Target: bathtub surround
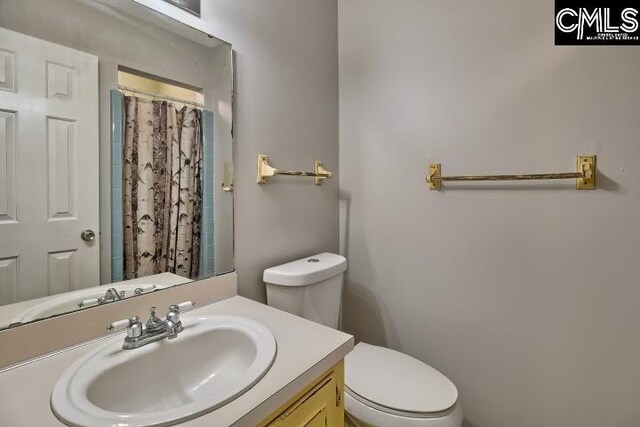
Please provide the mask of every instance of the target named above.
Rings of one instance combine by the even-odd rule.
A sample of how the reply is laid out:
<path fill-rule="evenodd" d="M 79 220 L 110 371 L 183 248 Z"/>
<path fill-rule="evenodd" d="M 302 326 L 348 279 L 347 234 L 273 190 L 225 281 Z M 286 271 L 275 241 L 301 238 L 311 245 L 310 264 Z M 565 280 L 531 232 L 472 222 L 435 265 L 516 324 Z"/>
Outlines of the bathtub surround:
<path fill-rule="evenodd" d="M 202 279 L 215 274 L 216 259 L 214 225 L 215 212 L 214 209 L 215 192 L 214 169 L 215 160 L 214 153 L 214 112 L 204 110 L 202 114 L 203 144 L 203 197 L 199 270 L 198 277 Z M 221 263 L 220 267 L 223 268 L 223 272 L 230 271 L 227 263 Z M 232 255 L 233 251 L 229 250 L 225 247 L 220 247 L 220 252 L 226 251 Z M 232 245 L 233 236 L 223 246 Z"/>
<path fill-rule="evenodd" d="M 124 224 L 123 199 L 123 164 L 122 160 L 124 152 L 123 150 L 124 138 L 124 96 L 119 90 L 110 90 L 110 119 L 111 123 L 110 138 L 110 180 L 111 188 L 110 209 L 111 260 L 110 261 L 111 277 L 112 282 L 116 282 L 124 280 L 124 251 L 123 228 Z"/>
<path fill-rule="evenodd" d="M 497 1 L 339 0 L 340 80 L 340 182 L 348 261 L 344 319 L 346 330 L 361 340 L 401 350 L 437 368 L 458 386 L 468 427 L 629 427 L 639 424 L 640 342 L 637 337 L 640 265 L 640 170 L 635 159 L 640 158 L 640 87 L 636 70 L 640 69 L 640 50 L 622 47 L 554 47 L 554 3 L 550 1 Z M 442 162 L 449 175 L 563 171 L 581 154 L 598 154 L 598 189 L 576 192 L 574 182 L 490 183 L 446 183 L 441 192 L 430 191 L 423 178 L 429 163 Z"/>

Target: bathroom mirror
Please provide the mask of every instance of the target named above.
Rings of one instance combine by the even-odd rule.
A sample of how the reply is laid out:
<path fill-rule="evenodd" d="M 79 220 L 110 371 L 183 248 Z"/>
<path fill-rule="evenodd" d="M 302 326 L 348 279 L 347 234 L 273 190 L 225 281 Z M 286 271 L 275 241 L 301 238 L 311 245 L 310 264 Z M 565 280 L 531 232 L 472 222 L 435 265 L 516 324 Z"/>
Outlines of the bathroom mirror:
<path fill-rule="evenodd" d="M 232 50 L 229 44 L 170 17 L 185 12 L 161 0 L 163 10 L 175 8 L 176 14 L 160 13 L 136 0 L 0 0 L 0 330 L 73 311 L 91 308 L 233 271 L 233 192 L 232 135 L 233 87 Z"/>

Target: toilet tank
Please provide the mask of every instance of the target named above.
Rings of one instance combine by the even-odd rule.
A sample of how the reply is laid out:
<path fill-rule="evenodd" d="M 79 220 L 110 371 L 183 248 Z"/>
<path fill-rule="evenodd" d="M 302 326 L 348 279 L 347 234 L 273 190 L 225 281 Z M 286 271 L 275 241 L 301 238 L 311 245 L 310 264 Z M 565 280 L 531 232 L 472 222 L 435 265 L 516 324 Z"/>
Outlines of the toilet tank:
<path fill-rule="evenodd" d="M 347 267 L 346 259 L 342 256 L 330 253 L 323 253 L 264 270 L 263 279 L 266 284 L 268 305 L 316 322 L 332 328 L 337 329 L 338 325 L 342 292 L 343 274 Z"/>

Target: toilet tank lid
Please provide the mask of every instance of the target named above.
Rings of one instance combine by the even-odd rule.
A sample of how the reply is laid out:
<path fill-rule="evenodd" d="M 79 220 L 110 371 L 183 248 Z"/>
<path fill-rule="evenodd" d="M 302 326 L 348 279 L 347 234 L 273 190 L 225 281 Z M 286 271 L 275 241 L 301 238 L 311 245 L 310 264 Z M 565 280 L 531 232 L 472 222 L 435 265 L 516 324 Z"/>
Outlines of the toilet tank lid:
<path fill-rule="evenodd" d="M 341 274 L 346 270 L 347 266 L 346 258 L 337 254 L 327 253 L 319 254 L 270 268 L 264 271 L 263 280 L 267 283 L 285 286 L 306 286 L 326 280 Z"/>

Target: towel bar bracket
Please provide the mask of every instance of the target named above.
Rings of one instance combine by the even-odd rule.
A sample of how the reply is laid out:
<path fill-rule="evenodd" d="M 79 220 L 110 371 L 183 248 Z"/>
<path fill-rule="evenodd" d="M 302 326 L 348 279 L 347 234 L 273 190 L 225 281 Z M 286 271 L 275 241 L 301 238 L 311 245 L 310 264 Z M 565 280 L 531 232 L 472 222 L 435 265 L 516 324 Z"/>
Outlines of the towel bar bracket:
<path fill-rule="evenodd" d="M 596 155 L 588 155 L 584 156 L 577 156 L 577 165 L 578 171 L 583 172 L 583 177 L 576 180 L 576 189 L 581 190 L 592 190 L 596 188 Z"/>

